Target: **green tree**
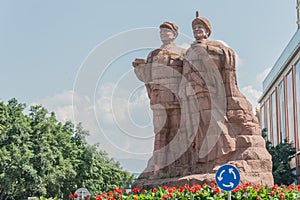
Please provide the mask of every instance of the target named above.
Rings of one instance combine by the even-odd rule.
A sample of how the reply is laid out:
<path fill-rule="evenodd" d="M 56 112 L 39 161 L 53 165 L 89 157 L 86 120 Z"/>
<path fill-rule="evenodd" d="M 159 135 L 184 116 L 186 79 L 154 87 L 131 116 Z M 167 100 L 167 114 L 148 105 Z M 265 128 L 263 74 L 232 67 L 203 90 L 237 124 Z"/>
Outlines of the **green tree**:
<path fill-rule="evenodd" d="M 272 168 L 272 172 L 274 179 L 274 183 L 277 184 L 283 184 L 288 185 L 292 183 L 296 180 L 297 176 L 297 175 L 293 174 L 289 162 L 295 157 L 296 151 L 294 147 L 293 148 L 292 143 L 288 143 L 285 139 L 284 142 L 274 146 L 268 140 L 266 143 L 267 150 L 268 150 L 272 157 L 272 162 L 273 166 Z M 266 129 L 263 129 L 262 133 L 263 137 L 266 137 Z"/>
<path fill-rule="evenodd" d="M 1 127 L 0 138 L 0 186 L 1 190 L 0 199 L 6 199 L 10 196 L 17 196 L 21 194 L 25 193 L 28 186 L 27 183 L 36 181 L 38 177 L 37 172 L 33 167 L 30 160 L 34 155 L 30 148 L 31 148 L 31 144 L 30 137 L 32 131 L 30 125 L 30 119 L 22 113 L 25 107 L 25 104 L 19 104 L 14 98 L 8 102 L 8 105 L 3 104 L 1 101 L 0 106 L 0 123 Z"/>
<path fill-rule="evenodd" d="M 62 199 L 67 199 L 68 195 L 80 187 L 86 187 L 93 193 L 109 190 L 116 186 L 125 187 L 132 182 L 133 176 L 121 168 L 119 163 L 110 158 L 106 152 L 98 150 L 99 145 L 90 145 L 85 141 L 89 131 L 84 130 L 81 124 L 75 125 L 70 122 L 62 123 L 57 121 L 54 113 L 49 113 L 46 109 L 41 106 L 32 106 L 29 110 L 28 115 L 24 114 L 25 105 L 18 103 L 17 99 L 12 99 L 6 104 L 0 101 L 0 200 L 8 199 L 17 200 L 27 199 L 28 196 L 35 196 L 58 197 Z"/>

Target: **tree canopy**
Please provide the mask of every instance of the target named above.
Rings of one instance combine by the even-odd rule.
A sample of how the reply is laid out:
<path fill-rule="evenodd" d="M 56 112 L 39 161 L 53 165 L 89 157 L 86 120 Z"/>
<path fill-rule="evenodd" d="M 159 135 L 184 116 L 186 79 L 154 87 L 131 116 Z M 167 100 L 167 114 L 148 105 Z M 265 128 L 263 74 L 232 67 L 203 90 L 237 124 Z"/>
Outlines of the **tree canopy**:
<path fill-rule="evenodd" d="M 271 154 L 273 167 L 272 168 L 272 172 L 274 179 L 274 183 L 279 185 L 283 184 L 288 185 L 294 182 L 298 176 L 293 173 L 291 168 L 290 165 L 291 160 L 295 157 L 296 153 L 296 149 L 293 147 L 292 143 L 288 143 L 286 139 L 281 143 L 280 143 L 275 146 L 274 147 L 270 141 L 266 141 L 266 147 L 269 153 Z M 265 127 L 262 131 L 262 135 L 265 139 L 267 136 L 267 131 Z"/>
<path fill-rule="evenodd" d="M 69 194 L 81 187 L 88 188 L 90 192 L 94 193 L 96 192 L 107 191 L 117 186 L 126 187 L 132 182 L 133 176 L 121 168 L 119 163 L 110 158 L 106 152 L 98 150 L 98 146 L 88 144 L 86 138 L 88 131 L 83 129 L 81 124 L 75 125 L 70 122 L 62 123 L 57 120 L 54 113 L 49 113 L 46 109 L 41 106 L 34 106 L 30 107 L 28 114 L 25 114 L 25 104 L 19 103 L 16 99 L 12 99 L 6 104 L 0 101 L 0 200 L 7 199 L 17 200 L 26 199 L 30 196 L 39 196 L 58 197 L 63 199 L 67 199 Z"/>

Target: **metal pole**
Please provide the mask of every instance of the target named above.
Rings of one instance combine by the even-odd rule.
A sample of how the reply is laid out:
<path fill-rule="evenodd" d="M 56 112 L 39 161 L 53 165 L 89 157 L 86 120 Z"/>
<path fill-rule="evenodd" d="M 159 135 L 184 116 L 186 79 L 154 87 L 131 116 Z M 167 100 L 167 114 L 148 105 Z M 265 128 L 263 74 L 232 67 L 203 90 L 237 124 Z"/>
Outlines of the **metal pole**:
<path fill-rule="evenodd" d="M 228 194 L 228 200 L 231 200 L 231 191 L 229 191 Z"/>

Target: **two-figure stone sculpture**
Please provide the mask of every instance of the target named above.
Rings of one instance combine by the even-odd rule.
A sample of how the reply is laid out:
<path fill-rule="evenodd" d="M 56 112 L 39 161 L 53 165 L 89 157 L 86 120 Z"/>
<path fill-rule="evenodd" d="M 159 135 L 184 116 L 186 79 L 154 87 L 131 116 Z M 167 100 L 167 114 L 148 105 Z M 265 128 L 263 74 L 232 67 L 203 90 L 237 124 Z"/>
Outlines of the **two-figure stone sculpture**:
<path fill-rule="evenodd" d="M 178 34 L 178 28 L 174 23 L 166 22 L 160 25 L 160 35 L 163 46 L 149 53 L 147 60 L 141 59 L 136 59 L 133 64 L 137 77 L 145 83 L 153 113 L 153 119 L 155 138 L 153 155 L 144 171 L 139 177 L 134 186 L 148 188 L 159 185 L 170 185 L 177 186 L 187 183 L 191 184 L 204 182 L 208 183 L 214 181 L 214 175 L 218 168 L 225 164 L 235 165 L 241 173 L 241 182 L 259 183 L 265 185 L 273 185 L 272 166 L 271 157 L 265 147 L 265 142 L 261 135 L 261 131 L 257 119 L 253 114 L 251 105 L 237 87 L 235 52 L 230 48 L 221 42 L 207 40 L 212 31 L 211 23 L 205 18 L 199 17 L 197 12 L 196 17 L 192 22 L 192 27 L 195 40 L 186 51 L 175 45 L 174 41 Z"/>

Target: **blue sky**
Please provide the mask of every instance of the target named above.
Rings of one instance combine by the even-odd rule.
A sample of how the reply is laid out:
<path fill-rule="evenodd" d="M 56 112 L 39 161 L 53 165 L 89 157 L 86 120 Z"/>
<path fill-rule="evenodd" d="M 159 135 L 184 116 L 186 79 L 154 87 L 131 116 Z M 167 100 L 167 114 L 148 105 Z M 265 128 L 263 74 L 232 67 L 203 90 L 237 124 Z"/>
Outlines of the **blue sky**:
<path fill-rule="evenodd" d="M 111 113 L 112 87 L 117 93 L 116 108 L 123 111 L 114 115 L 125 118 L 126 114 L 140 109 L 140 113 L 134 113 L 131 122 L 138 121 L 139 125 L 145 128 L 145 137 L 151 138 L 151 113 L 148 109 L 147 100 L 141 88 L 136 92 L 128 91 L 130 77 L 134 78 L 130 62 L 136 57 L 146 57 L 149 48 L 120 55 L 111 63 L 109 69 L 103 78 L 98 78 L 96 84 L 93 88 L 96 92 L 93 100 L 89 97 L 82 97 L 83 101 L 88 101 L 90 105 L 74 108 L 72 104 L 72 99 L 76 95 L 73 90 L 78 76 L 85 63 L 97 48 L 110 38 L 114 39 L 124 32 L 138 28 L 157 27 L 164 21 L 172 21 L 178 25 L 180 33 L 192 38 L 191 23 L 195 16 L 195 10 L 199 10 L 201 16 L 208 18 L 211 22 L 213 30 L 210 40 L 222 40 L 235 50 L 238 55 L 238 62 L 237 71 L 239 88 L 249 99 L 253 104 L 260 95 L 263 77 L 277 59 L 296 30 L 296 0 L 254 0 L 250 1 L 238 0 L 181 1 L 177 0 L 153 1 L 134 0 L 122 1 L 78 1 L 70 0 L 60 1 L 56 0 L 50 1 L 26 0 L 27 1 L 0 0 L 0 65 L 1 69 L 0 78 L 0 100 L 5 101 L 14 97 L 28 105 L 36 103 L 45 105 L 49 110 L 55 111 L 60 120 L 67 120 L 84 121 L 85 128 L 91 131 L 91 142 L 100 142 L 101 146 L 120 161 L 129 171 L 141 171 L 151 153 L 153 138 L 137 147 L 130 147 L 133 141 L 128 140 L 126 145 L 122 146 L 123 139 L 116 133 L 119 126 L 115 125 L 116 120 L 111 121 L 109 116 L 105 118 L 105 113 Z M 92 117 L 90 113 L 80 110 L 89 107 L 96 107 L 95 104 L 99 104 Z M 125 97 L 137 95 L 135 103 L 122 107 L 129 100 Z M 107 135 L 114 133 L 111 139 L 105 140 L 99 139 L 103 133 Z M 117 149 L 110 149 L 111 140 L 115 141 Z M 149 152 L 137 157 L 138 152 L 132 152 L 132 148 L 136 151 Z M 131 40 L 118 43 L 129 45 L 135 41 Z M 111 46 L 107 51 L 115 51 L 117 44 Z M 137 35 L 138 39 L 149 40 L 143 35 Z M 122 76 L 129 78 L 126 82 L 119 81 Z M 133 160 L 137 161 L 136 167 L 127 160 Z M 123 84 L 115 90 L 116 81 Z M 146 151 L 140 150 L 144 146 L 150 146 Z M 125 154 L 119 153 L 128 147 Z M 101 60 L 94 63 L 96 67 L 98 62 L 101 66 Z M 97 122 L 98 129 L 91 121 Z M 135 86 L 143 86 L 136 81 Z M 124 125 L 130 131 L 134 131 Z M 127 121 L 122 122 L 128 125 Z"/>

